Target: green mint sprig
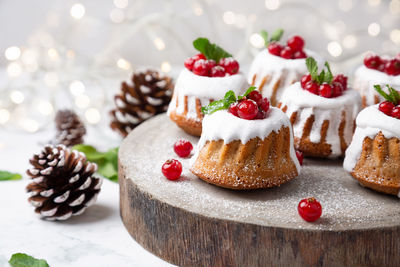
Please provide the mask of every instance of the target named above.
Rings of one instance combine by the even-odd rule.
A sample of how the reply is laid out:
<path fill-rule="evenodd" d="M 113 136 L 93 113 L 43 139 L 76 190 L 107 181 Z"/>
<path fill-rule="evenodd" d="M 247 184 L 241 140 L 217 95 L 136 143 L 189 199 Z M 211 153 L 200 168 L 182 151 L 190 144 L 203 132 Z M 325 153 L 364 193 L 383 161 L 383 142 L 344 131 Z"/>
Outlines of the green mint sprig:
<path fill-rule="evenodd" d="M 23 176 L 17 173 L 12 173 L 7 171 L 1 170 L 0 171 L 0 181 L 15 180 L 20 180 L 22 177 Z"/>
<path fill-rule="evenodd" d="M 209 43 L 211 42 L 206 38 L 198 38 L 192 42 L 195 49 L 202 53 L 207 59 L 211 59 L 218 63 L 222 58 L 232 57 L 232 55 L 217 45 L 213 43 Z"/>
<path fill-rule="evenodd" d="M 11 266 L 12 267 L 49 267 L 49 265 L 45 260 L 41 259 L 37 259 L 33 257 L 23 253 L 16 253 L 12 255 L 9 261 L 9 263 Z"/>
<path fill-rule="evenodd" d="M 88 161 L 96 163 L 98 167 L 97 173 L 106 178 L 114 182 L 118 182 L 118 148 L 113 148 L 105 152 L 101 152 L 97 151 L 97 149 L 92 146 L 83 144 L 80 144 L 73 147 L 72 149 L 77 150 L 85 154 Z"/>
<path fill-rule="evenodd" d="M 389 85 L 387 84 L 386 86 L 388 90 L 389 94 L 388 94 L 384 91 L 383 90 L 380 85 L 374 85 L 375 90 L 386 100 L 394 104 L 394 105 L 398 105 L 398 104 L 400 100 L 400 95 L 398 91 Z"/>
<path fill-rule="evenodd" d="M 283 36 L 284 30 L 282 29 L 276 29 L 271 35 L 270 39 L 267 31 L 263 30 L 261 30 L 260 34 L 263 39 L 264 39 L 265 46 L 267 46 L 272 42 L 279 42 L 282 36 Z"/>
<path fill-rule="evenodd" d="M 314 58 L 310 57 L 309 56 L 306 60 L 306 65 L 309 72 L 311 76 L 312 80 L 319 84 L 326 83 L 331 84 L 333 79 L 333 75 L 331 71 L 330 66 L 328 62 L 325 62 L 326 71 L 323 69 L 319 74 L 318 71 L 318 65 Z"/>
<path fill-rule="evenodd" d="M 223 99 L 216 101 L 212 102 L 208 105 L 202 108 L 201 110 L 203 114 L 211 114 L 217 111 L 221 110 L 228 109 L 230 105 L 242 99 L 256 89 L 256 87 L 252 86 L 250 86 L 243 95 L 236 97 L 235 93 L 231 90 L 226 93 Z"/>

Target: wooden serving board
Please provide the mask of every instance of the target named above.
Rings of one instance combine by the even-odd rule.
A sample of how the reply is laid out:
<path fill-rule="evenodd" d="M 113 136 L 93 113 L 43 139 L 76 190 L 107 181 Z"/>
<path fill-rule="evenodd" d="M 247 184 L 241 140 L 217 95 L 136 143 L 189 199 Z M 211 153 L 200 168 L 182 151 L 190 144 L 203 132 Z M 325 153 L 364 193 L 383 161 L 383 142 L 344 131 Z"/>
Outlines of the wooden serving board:
<path fill-rule="evenodd" d="M 276 188 L 251 191 L 234 191 L 207 184 L 190 173 L 188 159 L 180 159 L 184 169 L 182 178 L 177 181 L 169 181 L 161 174 L 161 166 L 168 158 L 178 158 L 173 151 L 173 144 L 180 138 L 185 138 L 196 144 L 198 139 L 187 135 L 170 121 L 166 115 L 162 114 L 151 119 L 139 126 L 124 140 L 119 153 L 120 206 L 122 219 L 130 235 L 146 249 L 167 261 L 180 266 L 395 266 L 400 266 L 400 200 L 396 197 L 380 194 L 362 187 L 343 170 L 341 160 L 305 160 L 300 176 L 288 183 Z M 296 211 L 299 200 L 312 196 L 316 197 L 324 208 L 322 216 L 317 222 L 308 223 L 301 219 Z"/>

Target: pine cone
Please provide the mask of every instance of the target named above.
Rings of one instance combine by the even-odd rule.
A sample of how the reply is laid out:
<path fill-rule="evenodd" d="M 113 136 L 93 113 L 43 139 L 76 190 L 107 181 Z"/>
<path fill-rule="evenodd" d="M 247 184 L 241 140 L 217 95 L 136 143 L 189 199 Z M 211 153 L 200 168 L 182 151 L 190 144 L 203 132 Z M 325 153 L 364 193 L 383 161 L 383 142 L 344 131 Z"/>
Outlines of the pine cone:
<path fill-rule="evenodd" d="M 117 131 L 124 137 L 134 128 L 147 119 L 157 114 L 165 112 L 171 99 L 173 88 L 173 84 L 172 79 L 154 70 L 147 70 L 143 71 L 139 71 L 133 74 L 132 83 L 123 82 L 121 86 L 121 92 L 114 97 L 116 108 L 111 111 L 112 121 L 110 125 L 113 130 Z"/>
<path fill-rule="evenodd" d="M 27 186 L 27 190 L 31 195 L 28 200 L 35 208 L 35 212 L 40 214 L 44 218 L 50 220 L 65 220 L 69 218 L 73 215 L 78 215 L 84 212 L 84 210 L 96 201 L 102 182 L 102 178 L 92 177 L 93 173 L 97 170 L 97 164 L 86 161 L 86 156 L 82 153 L 74 150 L 72 151 L 63 145 L 54 146 L 46 145 L 40 154 L 34 155 L 29 161 L 34 167 L 26 171 L 33 181 Z"/>
<path fill-rule="evenodd" d="M 55 120 L 56 122 L 57 133 L 54 144 L 62 144 L 68 147 L 83 143 L 83 137 L 86 133 L 86 129 L 84 125 L 76 113 L 71 110 L 61 110 L 57 112 Z"/>

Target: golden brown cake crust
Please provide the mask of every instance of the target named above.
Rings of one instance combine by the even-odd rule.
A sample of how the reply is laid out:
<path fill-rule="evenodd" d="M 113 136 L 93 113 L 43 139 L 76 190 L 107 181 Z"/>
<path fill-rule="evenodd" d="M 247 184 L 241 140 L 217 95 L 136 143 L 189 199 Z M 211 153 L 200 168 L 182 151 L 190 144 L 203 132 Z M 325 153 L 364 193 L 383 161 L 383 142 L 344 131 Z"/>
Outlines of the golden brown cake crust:
<path fill-rule="evenodd" d="M 185 116 L 178 114 L 177 114 L 175 110 L 174 110 L 170 112 L 169 116 L 172 121 L 173 121 L 182 129 L 187 133 L 194 136 L 201 136 L 202 128 L 202 123 L 201 121 L 197 121 L 193 119 L 188 118 Z"/>
<path fill-rule="evenodd" d="M 280 185 L 292 179 L 298 175 L 297 169 L 290 155 L 290 128 L 286 127 L 282 127 L 278 133 L 273 132 L 263 140 L 257 137 L 250 140 L 245 144 L 242 144 L 240 140 L 236 140 L 229 143 L 225 144 L 223 140 L 213 141 L 208 141 L 200 151 L 198 157 L 191 168 L 192 173 L 193 173 L 206 182 L 227 188 L 240 190 L 243 189 L 250 189 L 267 188 Z"/>
<path fill-rule="evenodd" d="M 397 138 L 386 139 L 380 131 L 373 140 L 367 136 L 364 140 L 361 154 L 359 159 L 351 174 L 356 179 L 364 186 L 383 193 L 394 195 L 398 195 L 400 188 L 400 140 Z"/>
<path fill-rule="evenodd" d="M 294 137 L 294 144 L 296 149 L 302 151 L 305 156 L 308 157 L 325 158 L 329 157 L 332 153 L 331 145 L 326 142 L 326 138 L 330 122 L 327 120 L 324 121 L 321 127 L 321 139 L 319 143 L 315 143 L 310 140 L 310 135 L 313 124 L 315 120 L 314 115 L 310 115 L 305 122 L 303 132 L 301 137 Z M 345 141 L 344 135 L 344 131 L 346 123 L 346 113 L 347 112 L 343 111 L 338 131 L 338 136 L 339 134 L 342 156 L 343 156 L 348 145 Z M 298 118 L 298 112 L 293 112 L 290 118 L 291 123 L 293 126 Z M 288 106 L 283 106 L 282 108 L 282 103 L 279 103 L 278 106 L 282 111 L 286 113 Z M 354 125 L 353 130 L 354 132 Z"/>

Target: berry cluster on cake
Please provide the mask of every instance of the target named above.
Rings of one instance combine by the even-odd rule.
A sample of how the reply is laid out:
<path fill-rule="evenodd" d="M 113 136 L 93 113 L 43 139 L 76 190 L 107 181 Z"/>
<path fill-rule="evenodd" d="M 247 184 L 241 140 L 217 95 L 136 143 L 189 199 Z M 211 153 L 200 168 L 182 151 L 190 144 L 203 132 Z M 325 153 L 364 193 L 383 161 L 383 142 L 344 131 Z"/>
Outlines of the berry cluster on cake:
<path fill-rule="evenodd" d="M 197 146 L 197 150 L 191 161 L 191 171 L 200 178 L 209 183 L 219 186 L 234 189 L 249 189 L 266 188 L 280 185 L 296 177 L 300 171 L 300 165 L 294 149 L 293 142 L 292 128 L 289 120 L 285 114 L 277 108 L 269 106 L 268 98 L 263 98 L 258 91 L 254 91 L 256 87 L 251 87 L 241 96 L 237 97 L 233 91 L 228 91 L 222 100 L 216 101 L 203 108 L 203 112 L 207 115 L 203 118 L 203 131 Z"/>
<path fill-rule="evenodd" d="M 203 115 L 200 108 L 207 105 L 214 100 L 222 98 L 227 90 L 231 90 L 236 94 L 241 94 L 243 89 L 247 84 L 245 77 L 240 71 L 239 63 L 227 52 L 217 45 L 212 43 L 207 38 L 198 38 L 193 43 L 194 47 L 201 53 L 185 60 L 185 67 L 181 72 L 176 82 L 173 96 L 168 109 L 168 115 L 176 124 L 189 134 L 197 136 L 201 136 Z"/>
<path fill-rule="evenodd" d="M 301 78 L 307 71 L 305 64 L 305 60 L 307 56 L 312 56 L 319 62 L 323 62 L 317 54 L 309 50 L 305 49 L 305 42 L 303 38 L 299 36 L 294 36 L 288 39 L 285 47 L 279 43 L 284 31 L 280 29 L 272 33 L 270 37 L 266 31 L 261 31 L 261 36 L 263 36 L 266 48 L 257 55 L 250 68 L 248 78 L 248 82 L 252 85 L 257 86 L 262 95 L 271 101 L 272 106 L 276 106 L 278 104 L 285 89 L 292 84 L 300 80 Z"/>
<path fill-rule="evenodd" d="M 300 82 L 295 83 L 286 89 L 278 106 L 288 115 L 293 126 L 294 132 L 294 143 L 296 148 L 304 153 L 305 156 L 324 158 L 334 158 L 343 156 L 347 147 L 351 142 L 354 130 L 354 121 L 360 109 L 361 101 L 359 93 L 347 87 L 347 77 L 342 74 L 333 76 L 328 63 L 325 63 L 326 69 L 319 73 L 317 63 L 312 57 L 306 59 L 307 68 L 310 73 L 303 76 Z"/>
<path fill-rule="evenodd" d="M 362 101 L 363 107 L 371 105 L 377 104 L 384 100 L 374 89 L 374 85 L 379 85 L 383 86 L 388 84 L 400 91 L 400 54 L 393 58 L 387 57 L 381 57 L 375 54 L 368 54 L 364 59 L 364 64 L 357 69 L 355 73 L 354 88 L 359 91 L 362 97 Z"/>

